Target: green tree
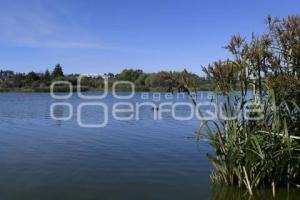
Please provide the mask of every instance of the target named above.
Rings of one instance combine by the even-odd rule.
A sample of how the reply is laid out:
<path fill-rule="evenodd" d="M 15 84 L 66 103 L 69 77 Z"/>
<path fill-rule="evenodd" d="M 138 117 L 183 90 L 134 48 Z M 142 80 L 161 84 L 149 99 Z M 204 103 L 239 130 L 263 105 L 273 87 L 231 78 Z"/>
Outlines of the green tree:
<path fill-rule="evenodd" d="M 136 81 L 139 77 L 140 76 L 144 74 L 144 72 L 142 70 L 138 69 L 137 70 L 131 69 L 126 69 L 121 72 L 121 73 L 116 75 L 118 80 L 130 81 L 132 82 Z"/>
<path fill-rule="evenodd" d="M 42 78 L 42 82 L 46 85 L 50 85 L 51 81 L 51 76 L 49 70 L 47 69 L 43 75 Z"/>
<path fill-rule="evenodd" d="M 27 75 L 26 79 L 27 83 L 31 84 L 32 83 L 39 80 L 41 78 L 34 72 L 29 72 Z"/>
<path fill-rule="evenodd" d="M 60 64 L 57 64 L 54 68 L 54 69 L 51 75 L 53 79 L 64 77 L 63 69 L 62 68 Z"/>

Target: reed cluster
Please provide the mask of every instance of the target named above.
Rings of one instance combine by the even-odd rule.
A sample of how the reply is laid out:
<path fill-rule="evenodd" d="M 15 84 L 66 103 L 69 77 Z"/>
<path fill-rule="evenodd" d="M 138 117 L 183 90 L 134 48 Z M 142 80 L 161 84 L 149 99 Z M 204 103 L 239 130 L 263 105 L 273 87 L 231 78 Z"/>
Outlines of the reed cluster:
<path fill-rule="evenodd" d="M 217 92 L 224 97 L 224 105 L 222 109 L 229 117 L 234 115 L 236 106 L 242 112 L 250 101 L 253 109 L 262 109 L 260 115 L 256 112 L 248 114 L 257 120 L 251 120 L 242 113 L 238 118 L 220 119 L 213 121 L 203 121 L 202 127 L 207 126 L 206 134 L 215 153 L 207 157 L 215 168 L 211 175 L 212 182 L 248 188 L 247 189 L 251 195 L 255 189 L 271 188 L 275 197 L 276 187 L 299 187 L 300 181 L 300 113 L 300 97 L 299 93 L 300 85 L 300 16 L 291 16 L 286 19 L 282 19 L 267 17 L 266 22 L 268 31 L 261 35 L 253 34 L 250 40 L 237 36 L 233 36 L 230 42 L 225 48 L 232 54 L 232 58 L 222 61 L 217 61 L 203 69 L 209 78 L 215 82 Z"/>

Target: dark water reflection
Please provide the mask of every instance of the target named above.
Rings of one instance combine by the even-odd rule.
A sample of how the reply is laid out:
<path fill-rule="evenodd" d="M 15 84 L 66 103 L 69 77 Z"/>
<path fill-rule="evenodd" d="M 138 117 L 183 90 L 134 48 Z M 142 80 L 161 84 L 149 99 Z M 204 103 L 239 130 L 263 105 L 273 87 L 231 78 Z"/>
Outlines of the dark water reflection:
<path fill-rule="evenodd" d="M 216 185 L 212 185 L 212 194 L 211 199 L 214 200 L 221 200 L 225 199 L 236 200 L 254 200 L 252 199 L 259 200 L 266 200 L 270 199 L 279 200 L 295 200 L 299 199 L 299 195 L 300 195 L 299 189 L 295 188 L 290 188 L 289 190 L 286 188 L 277 188 L 275 194 L 275 198 L 273 198 L 273 194 L 271 189 L 258 190 L 254 191 L 254 195 L 250 196 L 246 189 L 242 188 L 233 187 Z"/>

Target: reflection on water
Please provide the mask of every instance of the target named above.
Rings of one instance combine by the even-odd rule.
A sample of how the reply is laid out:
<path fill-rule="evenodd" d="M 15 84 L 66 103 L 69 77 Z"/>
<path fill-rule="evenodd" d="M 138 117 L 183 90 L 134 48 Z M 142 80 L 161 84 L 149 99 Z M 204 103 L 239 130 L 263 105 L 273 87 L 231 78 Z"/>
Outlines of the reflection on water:
<path fill-rule="evenodd" d="M 62 120 L 59 120 L 64 117 L 65 117 L 66 109 L 66 107 L 64 106 L 57 106 L 53 107 L 53 117 L 58 120 L 55 120 L 57 125 L 60 126 L 62 124 Z"/>
<path fill-rule="evenodd" d="M 254 193 L 253 197 L 249 195 L 249 194 L 245 188 L 231 187 L 228 186 L 212 185 L 212 193 L 211 200 L 221 200 L 225 199 L 232 200 L 253 200 L 251 199 L 260 200 L 269 200 L 267 199 L 281 200 L 285 199 L 286 200 L 295 200 L 299 199 L 300 192 L 299 189 L 295 188 L 290 188 L 289 190 L 286 188 L 277 188 L 275 196 L 275 198 L 271 197 L 273 196 L 272 190 L 269 188 L 270 189 L 259 190 L 255 190 Z"/>

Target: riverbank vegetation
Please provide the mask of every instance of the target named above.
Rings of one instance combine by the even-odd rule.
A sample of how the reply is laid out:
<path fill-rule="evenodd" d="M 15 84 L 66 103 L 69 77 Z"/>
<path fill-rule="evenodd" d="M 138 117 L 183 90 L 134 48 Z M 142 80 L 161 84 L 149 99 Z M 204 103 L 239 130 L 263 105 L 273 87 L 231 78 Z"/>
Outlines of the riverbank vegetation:
<path fill-rule="evenodd" d="M 181 72 L 167 71 L 163 71 L 155 73 L 146 73 L 139 69 L 126 69 L 121 72 L 116 74 L 110 73 L 103 74 L 108 78 L 108 85 L 110 89 L 115 81 L 130 81 L 134 83 L 137 91 L 157 91 L 164 92 L 183 91 L 184 89 L 181 79 L 182 75 L 186 77 L 188 81 L 188 86 L 192 91 L 207 90 L 212 90 L 212 82 L 204 77 L 200 77 L 194 73 L 188 72 L 185 70 Z M 43 73 L 32 72 L 26 73 L 16 73 L 12 71 L 8 71 L 0 70 L 0 92 L 7 92 L 11 91 L 16 92 L 49 92 L 51 83 L 54 81 L 60 80 L 69 81 L 74 87 L 76 90 L 77 80 L 80 74 L 75 74 L 65 75 L 61 66 L 58 63 L 51 72 L 47 70 Z M 82 81 L 82 91 L 101 91 L 104 87 L 104 79 L 98 75 L 93 77 L 85 77 Z M 59 87 L 55 87 L 57 91 L 64 92 L 68 92 L 68 87 L 64 86 Z M 126 91 L 131 89 L 124 86 L 125 87 L 118 87 L 118 91 Z"/>
<path fill-rule="evenodd" d="M 267 32 L 260 35 L 253 34 L 249 40 L 238 35 L 232 37 L 229 43 L 225 48 L 231 53 L 232 57 L 223 61 L 217 61 L 203 69 L 209 78 L 214 80 L 218 92 L 224 103 L 222 108 L 227 117 L 231 117 L 240 112 L 238 118 L 222 119 L 212 122 L 204 121 L 204 125 L 210 125 L 206 134 L 216 154 L 207 156 L 215 168 L 210 177 L 214 183 L 241 187 L 246 188 L 251 195 L 257 190 L 267 188 L 272 190 L 273 196 L 275 196 L 277 187 L 295 188 L 300 187 L 300 91 L 300 16 L 290 16 L 285 19 L 266 17 Z M 249 105 L 250 101 L 253 112 L 247 114 L 243 113 L 244 107 Z M 254 116 L 257 120 L 251 120 Z M 260 114 L 256 111 L 261 110 Z"/>

